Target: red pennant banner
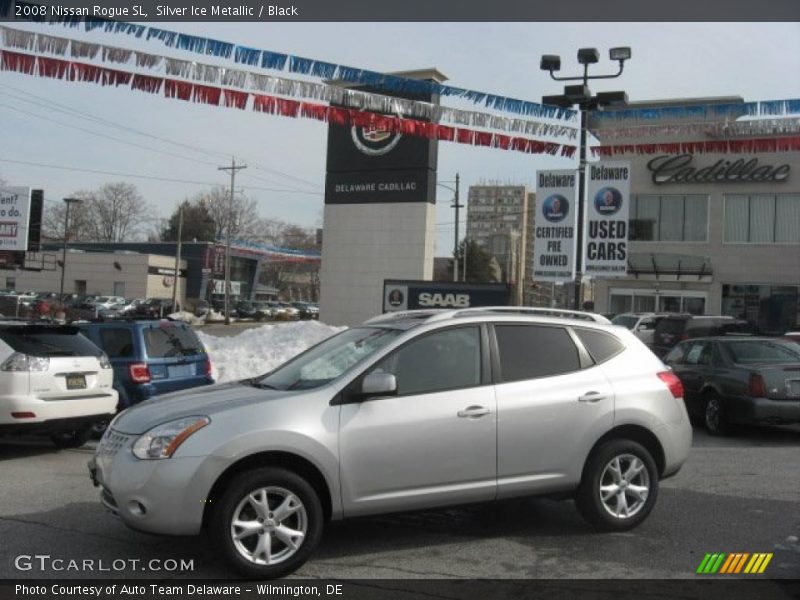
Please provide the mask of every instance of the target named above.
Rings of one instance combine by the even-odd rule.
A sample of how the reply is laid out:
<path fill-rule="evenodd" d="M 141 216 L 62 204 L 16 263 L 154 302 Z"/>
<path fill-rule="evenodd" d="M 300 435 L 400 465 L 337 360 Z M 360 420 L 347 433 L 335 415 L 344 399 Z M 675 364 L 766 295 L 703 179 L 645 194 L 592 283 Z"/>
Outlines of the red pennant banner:
<path fill-rule="evenodd" d="M 233 107 L 239 109 L 245 109 L 247 105 L 249 94 L 245 92 L 235 91 L 236 90 L 223 89 L 224 107 Z"/>
<path fill-rule="evenodd" d="M 37 58 L 38 66 L 38 72 L 40 77 L 45 77 L 62 79 L 70 72 L 71 62 L 53 58 L 41 57 L 41 56 Z"/>
<path fill-rule="evenodd" d="M 2 60 L 0 60 L 0 68 L 3 70 L 8 70 L 30 75 L 35 74 L 36 61 L 34 56 L 2 50 Z"/>

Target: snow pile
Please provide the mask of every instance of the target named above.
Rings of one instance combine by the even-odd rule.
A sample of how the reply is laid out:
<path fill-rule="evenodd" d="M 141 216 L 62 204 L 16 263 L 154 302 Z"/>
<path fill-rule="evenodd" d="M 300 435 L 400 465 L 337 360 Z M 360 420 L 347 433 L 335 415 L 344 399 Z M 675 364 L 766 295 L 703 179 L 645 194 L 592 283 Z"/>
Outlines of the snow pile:
<path fill-rule="evenodd" d="M 206 322 L 221 322 L 225 320 L 224 316 L 223 314 L 212 309 L 210 309 L 207 314 L 205 318 Z M 237 320 L 233 317 L 229 317 L 229 321 L 233 322 Z"/>
<path fill-rule="evenodd" d="M 205 317 L 198 317 L 191 312 L 183 311 L 179 311 L 181 312 L 174 313 L 167 316 L 167 318 L 177 321 L 181 321 L 195 326 L 205 324 Z"/>
<path fill-rule="evenodd" d="M 315 321 L 305 321 L 275 325 L 266 325 L 245 330 L 235 336 L 227 337 L 218 337 L 199 331 L 197 333 L 209 353 L 213 367 L 213 375 L 216 381 L 221 382 L 252 377 L 265 373 L 311 346 L 346 328 L 329 326 Z"/>

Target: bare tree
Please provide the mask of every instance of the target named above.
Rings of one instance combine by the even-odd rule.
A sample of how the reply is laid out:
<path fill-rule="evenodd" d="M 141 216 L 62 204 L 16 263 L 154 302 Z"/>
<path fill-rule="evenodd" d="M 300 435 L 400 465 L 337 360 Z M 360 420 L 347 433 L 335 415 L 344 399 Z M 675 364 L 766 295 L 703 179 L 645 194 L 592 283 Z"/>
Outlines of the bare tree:
<path fill-rule="evenodd" d="M 76 192 L 71 195 L 83 201 L 70 205 L 68 238 L 74 241 L 89 241 L 118 242 L 137 238 L 145 234 L 147 226 L 152 222 L 150 206 L 141 196 L 133 185 L 122 182 L 105 184 L 97 190 Z M 66 205 L 60 201 L 46 205 L 43 221 L 43 229 L 45 236 L 51 239 L 63 239 L 66 214 Z"/>
<path fill-rule="evenodd" d="M 227 236 L 229 218 L 233 217 L 231 230 L 232 238 L 240 237 L 253 238 L 259 234 L 261 220 L 258 213 L 256 202 L 244 195 L 235 193 L 231 207 L 230 189 L 221 186 L 217 186 L 207 191 L 202 192 L 195 197 L 195 201 L 203 206 L 210 216 L 214 224 L 214 231 L 215 239 L 223 239 Z"/>

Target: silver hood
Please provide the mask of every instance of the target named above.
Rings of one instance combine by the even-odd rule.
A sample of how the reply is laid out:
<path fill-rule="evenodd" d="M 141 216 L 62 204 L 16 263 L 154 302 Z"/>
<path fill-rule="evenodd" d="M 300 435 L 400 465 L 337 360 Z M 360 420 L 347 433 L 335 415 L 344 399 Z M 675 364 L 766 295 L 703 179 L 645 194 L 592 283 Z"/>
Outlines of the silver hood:
<path fill-rule="evenodd" d="M 116 431 L 127 434 L 141 434 L 158 425 L 176 419 L 189 416 L 210 416 L 213 420 L 213 415 L 225 411 L 275 398 L 284 397 L 292 392 L 256 388 L 241 382 L 232 382 L 208 386 L 203 386 L 149 399 L 125 410 L 114 420 L 112 428 Z"/>

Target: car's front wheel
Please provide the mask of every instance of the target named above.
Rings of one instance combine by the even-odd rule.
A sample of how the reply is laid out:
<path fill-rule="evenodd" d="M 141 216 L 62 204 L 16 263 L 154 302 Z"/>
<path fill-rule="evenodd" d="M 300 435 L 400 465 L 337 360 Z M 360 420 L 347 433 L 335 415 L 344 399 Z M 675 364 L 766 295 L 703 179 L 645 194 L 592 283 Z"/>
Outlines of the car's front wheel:
<path fill-rule="evenodd" d="M 78 448 L 84 445 L 90 438 L 92 430 L 91 426 L 81 428 L 57 432 L 52 434 L 50 438 L 53 443 L 57 448 L 64 449 Z"/>
<path fill-rule="evenodd" d="M 324 517 L 319 497 L 306 480 L 292 472 L 283 469 L 267 467 L 245 472 L 235 477 L 226 487 L 209 523 L 209 532 L 215 546 L 220 549 L 229 565 L 245 577 L 256 579 L 270 579 L 284 576 L 298 569 L 309 557 L 321 538 Z"/>
<path fill-rule="evenodd" d="M 704 423 L 710 434 L 717 436 L 723 436 L 729 433 L 730 427 L 726 410 L 724 405 L 720 396 L 713 392 L 708 392 L 704 397 Z"/>
<path fill-rule="evenodd" d="M 587 461 L 582 479 L 575 498 L 576 504 L 583 517 L 598 529 L 609 531 L 624 531 L 635 527 L 645 520 L 655 504 L 658 491 L 658 472 L 654 460 L 648 451 L 640 444 L 630 440 L 616 439 L 604 443 L 594 450 Z"/>

